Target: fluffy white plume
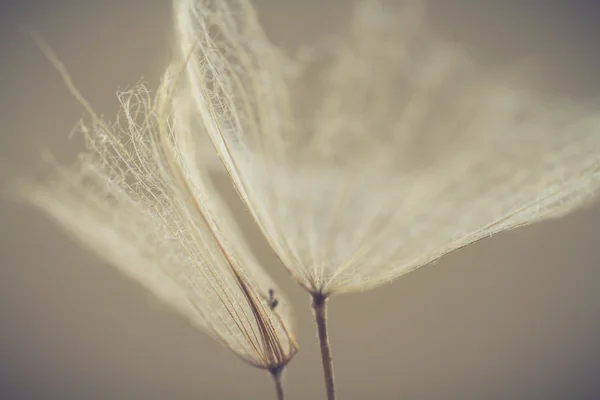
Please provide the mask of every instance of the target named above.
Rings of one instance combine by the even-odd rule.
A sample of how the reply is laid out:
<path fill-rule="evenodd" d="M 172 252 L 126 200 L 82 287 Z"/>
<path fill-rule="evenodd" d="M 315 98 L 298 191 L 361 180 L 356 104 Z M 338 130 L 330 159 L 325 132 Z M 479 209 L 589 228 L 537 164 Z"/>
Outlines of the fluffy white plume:
<path fill-rule="evenodd" d="M 190 129 L 189 101 L 184 97 L 174 96 L 175 83 L 172 72 L 167 72 L 155 102 L 144 85 L 120 94 L 122 109 L 116 123 L 108 124 L 95 115 L 73 87 L 66 75 L 67 82 L 93 116 L 91 126 L 81 124 L 89 149 L 71 169 L 54 165 L 48 179 L 23 183 L 19 188 L 24 197 L 64 226 L 75 239 L 141 284 L 201 329 L 207 332 L 250 364 L 267 369 L 279 369 L 287 364 L 297 349 L 290 327 L 290 315 L 275 285 L 257 263 L 238 231 L 229 212 L 214 195 L 215 191 L 206 173 L 197 167 L 205 162 L 197 155 L 203 152 Z M 275 291 L 279 304 L 274 308 L 270 289 Z M 48 53 L 59 69 L 63 68 L 52 53 Z"/>
<path fill-rule="evenodd" d="M 447 253 L 495 233 L 566 213 L 590 198 L 600 183 L 600 114 L 565 104 L 551 104 L 500 82 L 475 66 L 466 54 L 439 38 L 427 24 L 420 1 L 410 1 L 398 12 L 385 10 L 375 1 L 357 2 L 354 21 L 346 36 L 312 60 L 302 78 L 294 77 L 295 65 L 266 39 L 247 0 L 176 0 L 176 18 L 182 57 L 189 57 L 187 77 L 198 114 L 240 194 L 268 240 L 289 271 L 308 291 L 325 295 L 366 289 L 390 280 L 433 261 Z M 290 90 L 300 90 L 309 85 L 314 89 L 307 107 L 291 100 Z"/>

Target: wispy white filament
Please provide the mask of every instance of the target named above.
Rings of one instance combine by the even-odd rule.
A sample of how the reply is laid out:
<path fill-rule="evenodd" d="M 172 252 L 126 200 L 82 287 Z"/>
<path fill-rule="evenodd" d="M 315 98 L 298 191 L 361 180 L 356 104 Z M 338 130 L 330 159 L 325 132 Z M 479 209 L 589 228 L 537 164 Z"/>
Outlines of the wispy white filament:
<path fill-rule="evenodd" d="M 115 123 L 111 125 L 92 113 L 92 125 L 81 125 L 81 130 L 85 135 L 88 149 L 72 167 L 53 166 L 46 180 L 23 183 L 19 188 L 24 197 L 60 223 L 74 238 L 151 291 L 198 327 L 207 332 L 246 361 L 260 368 L 277 369 L 286 365 L 296 351 L 296 344 L 292 335 L 289 310 L 275 285 L 258 264 L 241 237 L 228 210 L 215 196 L 216 192 L 204 170 L 197 168 L 206 162 L 198 155 L 204 152 L 191 132 L 192 120 L 189 114 L 189 102 L 183 96 L 175 96 L 175 74 L 170 70 L 165 76 L 161 88 L 155 98 L 142 84 L 119 95 L 122 109 Z M 270 289 L 275 291 L 279 304 L 275 309 L 271 309 Z M 63 68 L 51 51 L 45 49 L 59 69 Z"/>
<path fill-rule="evenodd" d="M 427 25 L 419 1 L 407 1 L 401 13 L 383 9 L 376 1 L 357 2 L 354 21 L 346 36 L 307 67 L 318 88 L 308 107 L 294 103 L 293 91 L 314 81 L 292 79 L 293 63 L 266 39 L 247 0 L 176 0 L 178 39 L 182 55 L 192 54 L 187 66 L 187 76 L 197 112 L 240 195 L 285 266 L 308 291 L 325 295 L 366 289 L 381 284 L 435 260 L 449 252 L 493 234 L 547 218 L 562 216 L 588 200 L 600 185 L 600 114 L 565 104 L 546 102 L 488 76 L 475 66 L 462 51 L 438 38 Z"/>

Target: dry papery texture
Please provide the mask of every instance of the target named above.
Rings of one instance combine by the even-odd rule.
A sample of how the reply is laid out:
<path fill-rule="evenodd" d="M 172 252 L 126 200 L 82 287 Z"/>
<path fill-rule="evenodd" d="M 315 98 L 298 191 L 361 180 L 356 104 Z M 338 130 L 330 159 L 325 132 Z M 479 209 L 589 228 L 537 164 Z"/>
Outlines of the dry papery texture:
<path fill-rule="evenodd" d="M 197 111 L 242 199 L 288 270 L 310 293 L 326 295 L 372 288 L 433 261 L 447 253 L 495 233 L 564 214 L 590 199 L 600 182 L 600 118 L 598 112 L 555 99 L 539 98 L 502 82 L 479 68 L 464 51 L 444 40 L 427 22 L 422 1 L 404 1 L 401 7 L 385 9 L 378 1 L 357 1 L 352 22 L 346 32 L 333 41 L 333 45 L 315 48 L 309 63 L 289 59 L 264 36 L 252 6 L 245 0 L 176 0 L 176 18 L 182 58 L 192 53 L 187 66 L 187 78 Z M 302 107 L 298 97 L 308 85 L 313 87 L 312 97 Z"/>
<path fill-rule="evenodd" d="M 55 219 L 78 241 L 118 268 L 121 272 L 140 283 L 202 330 L 207 332 L 250 364 L 265 369 L 278 370 L 286 365 L 296 351 L 296 344 L 292 335 L 289 310 L 274 284 L 257 263 L 243 241 L 228 211 L 214 195 L 215 191 L 208 176 L 198 166 L 203 162 L 197 158 L 202 152 L 190 131 L 189 102 L 174 94 L 173 72 L 167 72 L 156 99 L 142 84 L 119 95 L 122 108 L 115 124 L 102 121 L 94 114 L 90 125 L 81 124 L 81 130 L 85 135 L 88 151 L 80 155 L 77 163 L 69 168 L 53 165 L 47 179 L 24 182 L 19 189 L 26 199 Z M 278 294 L 279 305 L 271 311 L 270 288 Z"/>

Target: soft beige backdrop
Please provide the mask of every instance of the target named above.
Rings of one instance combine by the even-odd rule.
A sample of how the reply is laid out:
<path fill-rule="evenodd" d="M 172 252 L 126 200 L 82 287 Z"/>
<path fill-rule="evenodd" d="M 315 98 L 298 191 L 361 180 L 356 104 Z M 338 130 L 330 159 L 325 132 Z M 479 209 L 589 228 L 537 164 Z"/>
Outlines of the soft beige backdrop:
<path fill-rule="evenodd" d="M 335 298 L 331 302 L 331 333 L 340 399 L 600 399 L 600 248 L 600 211 L 599 207 L 578 212 L 567 218 L 500 235 L 470 247 L 375 291 Z M 264 373 L 245 366 L 224 349 L 152 299 L 149 294 L 79 248 L 39 214 L 26 207 L 2 200 L 0 215 L 0 399 L 273 399 L 271 381 Z M 35 169 L 38 148 L 49 148 L 61 160 L 70 161 L 81 148 L 81 140 L 67 136 L 82 112 L 57 75 L 27 35 L 30 30 L 40 31 L 68 66 L 77 85 L 96 108 L 110 117 L 116 110 L 115 90 L 136 83 L 142 76 L 153 84 L 170 56 L 170 1 L 164 0 L 79 1 L 75 0 L 29 0 L 0 3 L 0 162 L 5 179 L 7 167 Z M 502 2 L 432 1 L 431 15 L 448 36 L 469 46 L 483 64 L 502 67 L 534 59 L 516 78 L 533 88 L 587 99 L 600 93 L 596 72 L 599 66 L 596 22 L 599 11 L 581 1 L 549 7 L 550 2 Z M 301 350 L 285 375 L 289 400 L 324 398 L 318 351 L 307 296 L 289 278 L 241 211 L 254 247 L 295 304 Z M 331 30 L 348 16 L 349 1 L 339 0 L 257 0 L 267 30 L 278 43 L 291 47 Z"/>

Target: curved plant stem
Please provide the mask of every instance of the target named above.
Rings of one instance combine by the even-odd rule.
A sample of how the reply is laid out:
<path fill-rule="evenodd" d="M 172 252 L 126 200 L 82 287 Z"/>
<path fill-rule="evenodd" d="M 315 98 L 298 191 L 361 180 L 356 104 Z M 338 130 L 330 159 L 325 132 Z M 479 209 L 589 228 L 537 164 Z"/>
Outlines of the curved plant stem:
<path fill-rule="evenodd" d="M 268 371 L 270 372 L 275 384 L 275 388 L 277 396 L 277 400 L 284 400 L 284 394 L 282 380 L 282 374 L 283 370 L 282 368 L 279 368 Z"/>
<path fill-rule="evenodd" d="M 328 337 L 327 326 L 327 297 L 321 294 L 313 294 L 313 307 L 315 315 L 315 319 L 317 327 L 323 367 L 323 371 L 326 389 L 327 397 L 328 400 L 335 400 L 335 389 L 333 365 L 333 361 Z"/>

